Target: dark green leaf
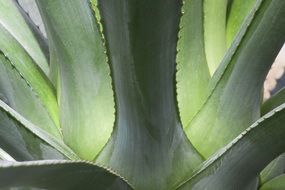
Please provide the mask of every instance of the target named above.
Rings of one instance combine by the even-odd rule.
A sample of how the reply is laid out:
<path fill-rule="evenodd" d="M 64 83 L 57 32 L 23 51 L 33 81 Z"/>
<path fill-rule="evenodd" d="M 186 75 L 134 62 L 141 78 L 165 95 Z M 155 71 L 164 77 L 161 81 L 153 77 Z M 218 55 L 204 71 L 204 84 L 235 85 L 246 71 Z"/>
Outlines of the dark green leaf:
<path fill-rule="evenodd" d="M 109 142 L 97 158 L 95 162 L 111 167 L 127 178 L 135 188 L 143 190 L 172 189 L 179 180 L 188 175 L 201 163 L 201 159 L 184 135 L 178 114 L 175 97 L 175 67 L 177 36 L 179 25 L 181 2 L 172 0 L 99 0 L 99 6 L 104 30 L 112 67 L 115 89 L 117 114 L 115 130 Z"/>
<path fill-rule="evenodd" d="M 216 190 L 227 189 L 225 190 L 245 189 L 254 182 L 263 168 L 272 160 L 285 151 L 285 140 L 284 142 L 285 130 L 284 124 L 285 122 L 285 104 L 283 104 L 277 108 L 256 121 L 253 125 L 248 128 L 235 139 L 209 159 L 196 171 L 194 175 L 184 182 L 178 189 L 183 189 L 202 190 L 207 189 Z"/>
<path fill-rule="evenodd" d="M 1 100 L 0 101 L 0 113 L 6 114 L 10 117 L 22 127 L 23 127 L 33 134 L 37 136 L 37 138 L 41 139 L 42 140 L 63 154 L 67 157 L 74 160 L 78 159 L 78 157 L 69 147 L 65 145 L 61 139 L 58 139 L 51 135 L 27 120 L 22 116 L 6 104 Z M 5 136 L 10 132 L 9 129 L 5 129 L 3 135 Z M 36 146 L 39 144 L 34 144 L 31 140 L 32 146 Z M 3 118 L 6 119 L 6 117 Z M 11 125 L 6 125 L 9 126 Z"/>
<path fill-rule="evenodd" d="M 42 161 L 20 162 L 0 162 L 0 188 L 17 187 L 29 187 L 44 188 L 50 190 L 77 190 L 82 189 L 87 190 L 91 189 L 104 190 L 123 190 L 132 189 L 130 185 L 121 178 L 114 172 L 95 165 L 91 163 L 85 162 L 63 161 L 55 160 L 53 161 Z"/>

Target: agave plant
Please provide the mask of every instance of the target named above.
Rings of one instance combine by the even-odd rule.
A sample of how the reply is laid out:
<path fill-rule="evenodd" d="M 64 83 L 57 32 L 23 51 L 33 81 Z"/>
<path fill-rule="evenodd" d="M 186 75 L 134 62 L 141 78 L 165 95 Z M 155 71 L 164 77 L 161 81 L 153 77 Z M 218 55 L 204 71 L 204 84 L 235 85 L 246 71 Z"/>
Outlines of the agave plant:
<path fill-rule="evenodd" d="M 277 54 L 285 40 L 285 0 L 97 0 L 36 0 L 47 34 L 47 40 L 15 0 L 0 0 L 0 158 L 0 189 L 7 189 L 123 189 L 154 190 L 175 189 L 248 190 L 285 189 L 285 143 L 285 90 L 281 91 L 264 103 L 262 99 L 263 82 Z"/>

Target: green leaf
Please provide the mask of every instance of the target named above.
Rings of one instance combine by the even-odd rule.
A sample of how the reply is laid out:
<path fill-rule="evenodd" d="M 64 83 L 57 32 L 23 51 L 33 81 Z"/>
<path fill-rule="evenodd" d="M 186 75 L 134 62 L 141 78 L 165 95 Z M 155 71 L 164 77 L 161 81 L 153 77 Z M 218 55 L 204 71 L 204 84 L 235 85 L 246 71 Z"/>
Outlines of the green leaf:
<path fill-rule="evenodd" d="M 261 173 L 260 177 L 261 181 L 261 185 L 262 184 L 284 173 L 285 171 L 285 153 L 284 153 L 270 163 Z"/>
<path fill-rule="evenodd" d="M 57 151 L 40 139 L 27 129 L 25 128 L 19 123 L 12 118 L 6 113 L 0 110 L 0 140 L 1 148 L 15 159 L 19 161 L 30 160 L 53 159 L 65 159 L 65 157 Z"/>
<path fill-rule="evenodd" d="M 67 146 L 65 145 L 61 139 L 58 139 L 53 136 L 52 136 L 40 128 L 36 126 L 32 123 L 27 120 L 22 116 L 6 104 L 1 100 L 0 101 L 0 110 L 8 115 L 15 121 L 21 125 L 21 127 L 23 127 L 27 129 L 39 138 L 60 152 L 67 157 L 71 159 L 75 160 L 79 159 L 77 155 Z M 6 130 L 4 134 L 6 135 L 7 131 Z"/>
<path fill-rule="evenodd" d="M 116 190 L 123 190 L 132 189 L 124 179 L 120 178 L 117 174 L 110 170 L 99 166 L 97 166 L 92 163 L 80 161 L 76 162 L 72 161 L 62 161 L 58 160 L 50 161 L 47 160 L 43 161 L 17 162 L 0 162 L 0 188 L 19 187 L 32 187 L 50 189 L 96 189 L 101 190 L 105 189 Z"/>
<path fill-rule="evenodd" d="M 0 51 L 0 99 L 5 102 L 11 107 L 30 121 L 40 127 L 47 132 L 55 137 L 59 139 L 61 138 L 61 132 L 53 121 L 48 112 L 45 106 L 34 91 L 34 90 L 29 84 L 22 76 L 20 72 L 12 65 L 9 59 L 5 58 L 3 54 L 2 55 Z"/>
<path fill-rule="evenodd" d="M 226 22 L 227 4 L 227 0 L 205 0 L 203 1 L 204 13 L 204 39 L 206 56 L 209 69 L 211 75 L 212 75 L 220 64 L 221 61 L 226 51 Z"/>
<path fill-rule="evenodd" d="M 257 2 L 243 26 L 240 32 L 232 46 L 229 50 L 221 65 L 211 80 L 210 89 L 211 93 L 208 99 L 200 111 L 186 128 L 187 135 L 193 144 L 204 157 L 208 157 L 229 142 L 256 120 L 260 117 L 261 92 L 263 87 L 263 83 L 272 63 L 283 44 L 285 29 L 285 21 L 283 18 L 285 15 L 285 1 L 279 0 L 270 1 L 262 0 Z"/>
<path fill-rule="evenodd" d="M 46 27 L 49 41 L 50 51 L 52 56 L 51 61 L 56 62 L 56 67 L 58 74 L 58 96 L 60 107 L 61 126 L 63 131 L 64 141 L 78 153 L 80 157 L 91 161 L 98 153 L 106 143 L 110 136 L 113 128 L 114 120 L 114 104 L 110 73 L 102 37 L 92 9 L 91 4 L 88 0 L 55 0 L 53 1 L 39 0 L 37 2 Z"/>
<path fill-rule="evenodd" d="M 42 70 L 48 76 L 49 72 L 49 68 L 47 58 L 44 52 L 43 45 L 44 45 L 42 40 L 40 41 L 38 40 L 40 36 L 36 33 L 36 29 L 34 27 L 32 23 L 28 22 L 28 19 L 20 9 L 15 0 L 0 0 L 0 20 L 1 30 L 6 30 L 21 46 L 31 57 L 35 62 Z M 1 46 L 5 43 L 6 42 L 0 42 Z"/>
<path fill-rule="evenodd" d="M 177 38 L 177 33 L 179 29 L 179 24 L 181 5 L 180 1 L 166 0 L 146 0 L 142 1 L 124 0 L 99 0 L 99 7 L 111 64 L 115 89 L 117 114 L 115 130 L 110 140 L 98 157 L 96 163 L 102 164 L 114 169 L 127 178 L 135 188 L 144 190 L 171 189 L 185 176 L 189 175 L 202 162 L 200 157 L 185 136 L 179 119 L 175 95 L 175 66 Z"/>
<path fill-rule="evenodd" d="M 261 114 L 263 115 L 269 112 L 280 105 L 284 103 L 285 103 L 285 88 L 282 89 L 272 96 L 266 101 L 263 104 L 261 108 Z"/>
<path fill-rule="evenodd" d="M 199 0 L 193 0 L 189 1 L 184 1 L 182 8 L 182 16 L 180 21 L 180 25 L 179 38 L 177 46 L 177 56 L 176 60 L 177 64 L 177 71 L 176 75 L 177 87 L 177 96 L 180 116 L 183 126 L 186 127 L 189 122 L 201 107 L 205 100 L 206 99 L 208 82 L 209 82 L 210 76 L 206 60 L 204 45 L 203 20 L 203 1 Z"/>
<path fill-rule="evenodd" d="M 18 38 L 16 34 L 11 33 L 11 31 L 6 28 L 7 26 L 1 23 L 1 16 L 0 19 L 0 54 L 4 54 L 5 56 L 22 77 L 29 85 L 33 90 L 35 94 L 40 100 L 46 109 L 56 126 L 60 129 L 59 121 L 58 106 L 57 102 L 54 88 L 51 83 L 47 77 L 38 66 L 34 61 L 32 57 L 27 53 L 28 51 L 23 47 L 25 47 Z M 7 2 L 7 5 L 13 1 L 5 1 L 0 1 L 6 6 L 6 2 Z M 22 31 L 19 30 L 20 26 L 18 26 L 17 31 Z M 4 12 L 0 11 L 0 16 Z M 28 38 L 27 39 L 32 41 L 32 39 Z M 1 3 L 0 5 L 1 9 L 2 7 Z M 25 33 L 25 30 L 21 32 Z M 17 20 L 16 18 L 12 21 Z"/>
<path fill-rule="evenodd" d="M 227 39 L 227 46 L 230 46 L 238 33 L 239 30 L 245 20 L 246 17 L 250 12 L 257 0 L 245 0 L 247 1 L 241 0 L 232 0 L 227 21 L 226 33 Z"/>
<path fill-rule="evenodd" d="M 225 189 L 229 190 L 240 189 L 245 189 L 254 182 L 263 168 L 272 160 L 285 151 L 285 143 L 284 139 L 285 131 L 284 125 L 285 121 L 285 104 L 283 104 L 258 120 L 243 132 L 235 139 L 202 164 L 195 174 L 190 177 L 180 185 L 178 189 L 205 189 L 218 190 Z"/>
<path fill-rule="evenodd" d="M 260 187 L 260 190 L 284 190 L 285 188 L 285 174 L 284 174 L 282 175 L 281 175 L 275 178 L 264 184 Z"/>

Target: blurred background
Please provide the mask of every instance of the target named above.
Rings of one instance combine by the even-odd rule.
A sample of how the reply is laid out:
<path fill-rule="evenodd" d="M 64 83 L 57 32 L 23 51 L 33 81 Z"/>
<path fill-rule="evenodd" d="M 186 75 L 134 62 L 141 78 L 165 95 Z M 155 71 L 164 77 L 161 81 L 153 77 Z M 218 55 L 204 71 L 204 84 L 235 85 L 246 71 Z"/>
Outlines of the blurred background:
<path fill-rule="evenodd" d="M 285 69 L 285 44 L 283 47 L 276 58 L 269 73 L 268 74 L 264 83 L 264 100 L 268 99 L 270 96 L 277 92 L 282 88 L 285 86 L 285 73 L 284 75 Z M 46 37 L 46 32 L 45 32 L 43 24 L 36 6 L 35 0 L 18 0 L 19 3 L 25 11 L 39 28 Z"/>

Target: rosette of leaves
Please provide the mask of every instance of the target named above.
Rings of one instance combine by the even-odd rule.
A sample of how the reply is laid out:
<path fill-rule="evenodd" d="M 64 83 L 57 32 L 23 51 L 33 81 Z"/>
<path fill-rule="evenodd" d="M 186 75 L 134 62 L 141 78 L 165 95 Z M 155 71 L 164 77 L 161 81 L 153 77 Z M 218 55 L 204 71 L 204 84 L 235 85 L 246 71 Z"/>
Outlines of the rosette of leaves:
<path fill-rule="evenodd" d="M 263 82 L 277 54 L 285 41 L 285 0 L 277 0 L 99 0 L 36 0 L 47 34 L 47 40 L 15 0 L 0 0 L 0 189 L 7 189 L 149 189 L 195 189 L 227 190 L 242 189 L 251 190 L 284 189 L 285 151 L 285 96 L 282 90 L 263 104 L 262 97 Z"/>

